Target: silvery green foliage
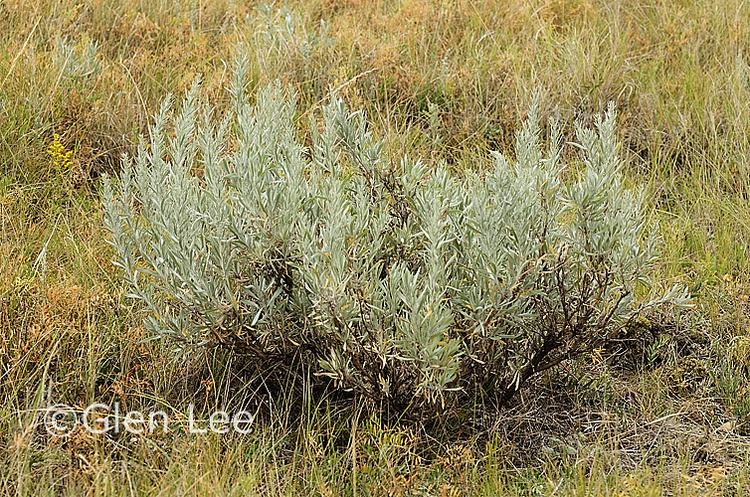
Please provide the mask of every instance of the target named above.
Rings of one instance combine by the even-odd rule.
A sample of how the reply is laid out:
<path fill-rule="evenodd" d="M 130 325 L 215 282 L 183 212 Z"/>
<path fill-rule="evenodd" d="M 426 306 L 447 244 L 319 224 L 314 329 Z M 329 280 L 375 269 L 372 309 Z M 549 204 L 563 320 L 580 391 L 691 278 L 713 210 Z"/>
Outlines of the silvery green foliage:
<path fill-rule="evenodd" d="M 87 38 L 82 40 L 75 44 L 71 43 L 67 38 L 58 37 L 55 41 L 54 49 L 52 53 L 53 61 L 61 76 L 67 79 L 80 79 L 96 75 L 100 72 L 101 68 L 98 52 L 98 43 Z"/>
<path fill-rule="evenodd" d="M 258 68 L 263 73 L 271 73 L 286 65 L 295 65 L 306 71 L 314 69 L 311 64 L 315 55 L 327 49 L 333 45 L 334 39 L 330 36 L 328 26 L 325 21 L 321 19 L 316 30 L 308 30 L 301 16 L 287 8 L 275 8 L 271 5 L 261 4 L 256 9 L 254 15 L 248 17 L 247 23 L 254 36 L 251 41 L 255 46 Z"/>
<path fill-rule="evenodd" d="M 407 159 L 396 162 L 385 156 L 360 112 L 352 112 L 336 97 L 324 108 L 322 129 L 314 124 L 310 149 L 301 145 L 294 127 L 295 101 L 276 85 L 259 92 L 255 106 L 246 101 L 237 78 L 230 115 L 217 119 L 193 87 L 177 111 L 167 99 L 134 157 L 125 159 L 117 186 L 104 181 L 105 222 L 133 298 L 142 301 L 148 313 L 147 327 L 155 334 L 185 348 L 223 346 L 252 359 L 262 369 L 291 367 L 302 362 L 343 389 L 397 406 L 434 404 L 480 392 L 507 401 L 532 375 L 603 346 L 648 309 L 687 301 L 679 288 L 654 298 L 650 279 L 656 260 L 656 228 L 645 221 L 642 194 L 623 186 L 615 136 L 614 110 L 596 119 L 594 129 L 577 128 L 577 143 L 583 168 L 568 181 L 562 179 L 564 169 L 560 130 L 552 123 L 549 144 L 544 146 L 535 109 L 518 134 L 513 160 L 496 153 L 491 171 L 460 174 Z"/>

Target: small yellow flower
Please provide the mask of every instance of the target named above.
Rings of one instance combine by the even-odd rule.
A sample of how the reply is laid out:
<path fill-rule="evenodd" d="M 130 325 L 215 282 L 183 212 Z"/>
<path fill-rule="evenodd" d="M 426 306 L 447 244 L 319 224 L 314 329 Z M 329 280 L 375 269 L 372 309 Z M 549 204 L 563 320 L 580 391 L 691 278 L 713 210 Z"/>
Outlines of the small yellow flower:
<path fill-rule="evenodd" d="M 51 159 L 53 167 L 57 170 L 68 170 L 73 168 L 73 161 L 72 157 L 73 151 L 67 150 L 64 144 L 60 140 L 60 136 L 57 134 L 53 134 L 53 139 L 47 150 L 47 152 Z"/>

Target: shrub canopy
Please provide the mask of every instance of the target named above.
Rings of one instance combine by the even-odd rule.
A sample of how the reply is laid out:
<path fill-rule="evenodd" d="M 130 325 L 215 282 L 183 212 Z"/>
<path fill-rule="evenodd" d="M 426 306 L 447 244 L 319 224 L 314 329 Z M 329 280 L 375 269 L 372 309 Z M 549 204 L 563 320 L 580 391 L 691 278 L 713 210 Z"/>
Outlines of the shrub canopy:
<path fill-rule="evenodd" d="M 222 346 L 249 357 L 262 370 L 281 370 L 303 364 L 342 389 L 404 409 L 442 404 L 479 392 L 505 402 L 534 374 L 603 346 L 648 309 L 685 302 L 685 293 L 675 287 L 659 297 L 650 289 L 658 243 L 656 227 L 646 221 L 643 194 L 623 186 L 612 107 L 589 128 L 577 127 L 575 144 L 582 166 L 563 175 L 563 147 L 559 128 L 553 122 L 545 145 L 535 109 L 518 133 L 513 160 L 495 152 L 491 170 L 453 173 L 443 166 L 427 167 L 419 161 L 386 158 L 361 112 L 352 112 L 335 96 L 324 109 L 321 130 L 313 122 L 310 148 L 303 147 L 294 128 L 295 100 L 277 85 L 261 90 L 252 106 L 236 84 L 232 109 L 221 119 L 214 118 L 211 106 L 200 101 L 196 83 L 175 113 L 167 98 L 133 158 L 125 158 L 118 183 L 104 183 L 105 223 L 132 296 L 144 302 L 149 330 L 185 348 Z"/>

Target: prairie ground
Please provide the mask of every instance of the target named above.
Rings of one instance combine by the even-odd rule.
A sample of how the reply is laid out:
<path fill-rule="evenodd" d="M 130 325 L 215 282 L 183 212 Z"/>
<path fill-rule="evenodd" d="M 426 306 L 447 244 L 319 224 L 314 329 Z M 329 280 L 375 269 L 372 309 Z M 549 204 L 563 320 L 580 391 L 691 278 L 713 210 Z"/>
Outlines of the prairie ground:
<path fill-rule="evenodd" d="M 260 5 L 232 0 L 2 1 L 0 8 L 0 492 L 9 495 L 582 495 L 745 495 L 750 487 L 750 308 L 750 4 L 739 0 L 490 0 L 316 0 Z M 293 87 L 299 96 L 299 128 L 302 133 L 333 89 L 367 114 L 390 154 L 421 157 L 430 164 L 444 161 L 456 169 L 482 167 L 492 150 L 510 150 L 515 129 L 538 94 L 543 116 L 557 116 L 568 130 L 615 102 L 629 183 L 645 186 L 665 243 L 659 278 L 688 285 L 695 307 L 652 328 L 657 330 L 625 358 L 593 357 L 594 368 L 565 367 L 565 390 L 536 388 L 478 432 L 436 434 L 384 421 L 355 408 L 342 416 L 338 404 L 311 397 L 301 412 L 285 405 L 285 398 L 269 399 L 268 416 L 251 435 L 194 435 L 182 430 L 117 438 L 80 432 L 60 438 L 46 434 L 38 411 L 53 402 L 82 407 L 94 402 L 119 403 L 126 409 L 161 409 L 186 420 L 191 402 L 206 413 L 236 394 L 237 373 L 227 358 L 209 354 L 177 362 L 168 343 L 149 341 L 137 307 L 127 298 L 102 227 L 100 175 L 117 172 L 121 154 L 131 152 L 166 93 L 181 94 L 201 74 L 203 94 L 218 106 L 226 105 L 232 61 L 240 54 L 249 60 L 250 91 L 276 79 Z"/>

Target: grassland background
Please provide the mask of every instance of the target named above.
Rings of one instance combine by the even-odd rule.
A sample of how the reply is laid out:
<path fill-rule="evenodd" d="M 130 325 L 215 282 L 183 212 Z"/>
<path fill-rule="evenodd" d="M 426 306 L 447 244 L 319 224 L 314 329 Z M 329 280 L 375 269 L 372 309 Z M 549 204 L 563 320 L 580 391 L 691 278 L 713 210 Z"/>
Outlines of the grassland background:
<path fill-rule="evenodd" d="M 10 1 L 0 1 L 0 493 L 11 495 L 474 495 L 745 495 L 750 487 L 750 387 L 748 322 L 750 201 L 750 4 L 741 1 L 593 0 L 390 1 L 334 0 L 294 1 L 265 8 L 233 0 Z M 696 309 L 670 322 L 628 367 L 611 367 L 602 359 L 591 374 L 570 365 L 565 396 L 537 390 L 495 421 L 495 429 L 476 436 L 432 437 L 415 427 L 390 427 L 365 413 L 339 417 L 332 405 L 311 406 L 300 423 L 289 419 L 281 399 L 268 410 L 276 414 L 251 437 L 192 436 L 182 433 L 115 439 L 78 433 L 64 440 L 44 435 L 36 409 L 55 401 L 83 407 L 94 401 L 120 402 L 128 409 L 165 408 L 179 418 L 191 401 L 206 409 L 226 403 L 237 380 L 227 359 L 208 356 L 175 363 L 168 345 L 146 341 L 140 320 L 111 265 L 101 221 L 99 176 L 117 171 L 119 155 L 131 151 L 165 94 L 182 92 L 201 73 L 203 93 L 221 108 L 238 47 L 250 60 L 250 91 L 275 79 L 294 86 L 300 98 L 299 126 L 302 133 L 330 90 L 335 89 L 355 108 L 363 108 L 394 158 L 406 154 L 463 168 L 483 167 L 491 149 L 507 150 L 535 92 L 540 91 L 543 115 L 559 117 L 566 125 L 589 119 L 610 101 L 617 103 L 628 181 L 646 186 L 666 244 L 660 279 L 686 283 L 695 297 Z M 47 152 L 57 133 L 71 160 L 56 160 Z M 92 42 L 98 46 L 94 59 L 84 56 Z"/>

